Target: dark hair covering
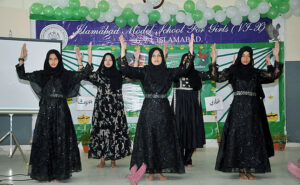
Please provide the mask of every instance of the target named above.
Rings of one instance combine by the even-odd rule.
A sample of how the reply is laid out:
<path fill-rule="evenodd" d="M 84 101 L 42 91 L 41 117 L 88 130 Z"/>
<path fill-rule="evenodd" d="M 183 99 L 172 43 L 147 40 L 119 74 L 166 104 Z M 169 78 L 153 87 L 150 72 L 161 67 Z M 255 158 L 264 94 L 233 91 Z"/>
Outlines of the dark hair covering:
<path fill-rule="evenodd" d="M 160 48 L 156 47 L 154 48 L 152 48 L 149 52 L 148 64 L 150 72 L 150 77 L 153 82 L 160 83 L 162 78 L 166 77 L 165 76 L 165 73 L 167 69 L 166 61 L 165 61 L 164 57 L 163 52 Z M 157 50 L 158 50 L 161 56 L 162 60 L 161 64 L 159 65 L 153 65 L 152 62 L 152 57 L 153 53 Z"/>
<path fill-rule="evenodd" d="M 110 83 L 111 87 L 111 88 L 113 91 L 118 90 L 122 88 L 122 77 L 121 72 L 117 70 L 116 65 L 116 61 L 114 55 L 113 55 L 110 53 L 105 53 L 105 54 L 102 59 L 101 63 L 98 69 L 97 68 L 97 72 L 101 77 L 105 77 L 110 80 L 107 82 Z M 111 67 L 107 68 L 104 64 L 105 59 L 107 55 L 111 56 L 113 63 Z"/>
<path fill-rule="evenodd" d="M 39 80 L 36 82 L 30 82 L 31 86 L 34 91 L 39 97 L 43 97 L 43 89 L 49 80 L 54 77 L 55 78 L 60 78 L 61 81 L 64 94 L 67 97 L 74 97 L 78 95 L 80 84 L 78 81 L 74 81 L 73 77 L 74 72 L 66 70 L 63 65 L 62 56 L 59 51 L 53 49 L 48 51 L 44 62 L 44 70 L 34 72 L 38 77 L 39 75 Z M 55 54 L 58 59 L 58 63 L 56 67 L 52 68 L 49 63 L 49 58 L 51 54 Z"/>
<path fill-rule="evenodd" d="M 233 66 L 234 71 L 234 75 L 238 78 L 243 80 L 250 81 L 254 72 L 254 65 L 253 52 L 252 48 L 248 46 L 244 46 L 239 50 L 237 59 L 236 60 L 234 65 Z M 250 61 L 248 65 L 246 65 L 242 64 L 241 59 L 244 52 L 249 52 L 250 56 Z"/>
<path fill-rule="evenodd" d="M 184 77 L 187 77 L 189 79 L 189 83 L 193 89 L 194 90 L 200 90 L 202 87 L 201 79 L 199 75 L 198 74 L 197 70 L 195 70 L 194 66 L 194 62 L 192 62 L 190 63 L 191 67 L 190 65 L 190 70 L 186 76 Z M 184 65 L 183 62 L 186 56 L 187 58 L 188 54 L 189 53 L 187 53 L 183 55 L 181 59 L 181 62 L 179 66 L 183 66 Z"/>
<path fill-rule="evenodd" d="M 51 77 L 52 76 L 56 77 L 60 76 L 63 72 L 68 71 L 64 69 L 62 58 L 61 54 L 57 50 L 53 49 L 48 51 L 45 59 L 44 66 L 42 82 L 42 83 L 44 86 Z M 55 54 L 58 59 L 58 63 L 56 67 L 54 68 L 51 67 L 49 63 L 49 58 L 51 54 Z"/>

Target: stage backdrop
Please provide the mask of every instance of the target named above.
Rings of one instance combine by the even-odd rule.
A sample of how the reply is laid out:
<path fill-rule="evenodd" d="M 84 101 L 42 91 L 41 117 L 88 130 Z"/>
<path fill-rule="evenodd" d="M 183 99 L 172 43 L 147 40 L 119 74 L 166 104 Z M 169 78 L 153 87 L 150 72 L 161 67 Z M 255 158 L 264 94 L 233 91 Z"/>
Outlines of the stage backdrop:
<path fill-rule="evenodd" d="M 84 53 L 84 63 L 87 64 L 87 49 L 89 41 L 93 41 L 93 64 L 96 71 L 102 58 L 106 52 L 112 52 L 117 58 L 120 54 L 119 37 L 122 33 L 128 43 L 127 56 L 129 63 L 133 63 L 133 53 L 139 44 L 141 48 L 141 55 L 139 61 L 139 66 L 143 66 L 148 64 L 148 51 L 153 47 L 157 46 L 162 48 L 164 42 L 168 42 L 168 52 L 167 63 L 168 67 L 177 67 L 180 61 L 182 54 L 188 52 L 188 44 L 191 32 L 195 34 L 194 51 L 196 55 L 195 62 L 195 68 L 200 71 L 207 71 L 211 61 L 210 57 L 211 45 L 216 42 L 219 55 L 217 61 L 221 69 L 227 68 L 232 64 L 233 56 L 237 56 L 237 53 L 240 47 L 248 45 L 254 48 L 255 67 L 262 69 L 266 69 L 265 58 L 266 54 L 270 54 L 273 59 L 272 50 L 274 46 L 274 32 L 279 33 L 281 40 L 281 51 L 280 55 L 281 61 L 284 61 L 284 20 L 279 18 L 275 20 L 263 19 L 256 23 L 251 23 L 244 21 L 240 26 L 234 26 L 231 24 L 224 26 L 218 23 L 208 25 L 203 29 L 199 29 L 196 25 L 188 26 L 181 24 L 174 26 L 155 24 L 144 26 L 128 27 L 118 28 L 114 23 L 100 23 L 96 21 L 61 21 L 39 20 L 31 20 L 31 31 L 32 37 L 39 39 L 51 39 L 63 41 L 63 52 L 62 52 L 65 68 L 76 71 L 78 67 L 74 48 L 79 47 Z M 216 138 L 217 134 L 215 116 L 216 115 L 222 129 L 232 100 L 232 89 L 228 82 L 217 84 L 213 81 L 205 81 L 201 93 L 201 100 L 203 108 L 205 124 L 206 138 L 209 139 Z M 264 85 L 264 91 L 266 95 L 265 104 L 270 127 L 272 134 L 277 133 L 284 133 L 285 125 L 284 102 L 284 74 L 276 82 L 268 85 Z M 89 129 L 91 124 L 92 117 L 93 99 L 96 93 L 96 89 L 90 82 L 82 81 L 79 97 L 68 100 L 72 114 L 78 138 L 84 129 Z M 123 94 L 131 138 L 134 138 L 135 128 L 144 97 L 143 90 L 139 82 L 124 81 L 123 86 Z M 216 95 L 221 96 L 224 102 L 224 110 L 215 112 L 206 112 L 204 100 L 204 97 Z M 170 89 L 168 98 L 171 102 L 172 96 L 172 89 Z M 275 28 L 277 24 L 282 25 L 276 29 Z"/>

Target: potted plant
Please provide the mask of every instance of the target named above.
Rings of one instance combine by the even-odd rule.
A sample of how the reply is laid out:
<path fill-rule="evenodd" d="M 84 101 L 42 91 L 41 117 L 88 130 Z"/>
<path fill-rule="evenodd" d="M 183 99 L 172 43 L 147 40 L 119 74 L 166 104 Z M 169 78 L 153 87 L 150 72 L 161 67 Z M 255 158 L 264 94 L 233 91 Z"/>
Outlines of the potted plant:
<path fill-rule="evenodd" d="M 283 134 L 281 134 L 279 140 L 279 150 L 283 151 L 285 148 L 288 136 L 289 135 Z"/>
<path fill-rule="evenodd" d="M 286 134 L 276 133 L 271 137 L 273 138 L 273 142 L 274 150 L 281 150 L 281 151 L 285 149 L 285 147 L 287 139 L 288 136 Z"/>
<path fill-rule="evenodd" d="M 90 131 L 88 130 L 86 131 L 84 131 L 81 135 L 81 141 L 83 149 L 85 153 L 88 153 L 89 149 L 90 139 Z"/>

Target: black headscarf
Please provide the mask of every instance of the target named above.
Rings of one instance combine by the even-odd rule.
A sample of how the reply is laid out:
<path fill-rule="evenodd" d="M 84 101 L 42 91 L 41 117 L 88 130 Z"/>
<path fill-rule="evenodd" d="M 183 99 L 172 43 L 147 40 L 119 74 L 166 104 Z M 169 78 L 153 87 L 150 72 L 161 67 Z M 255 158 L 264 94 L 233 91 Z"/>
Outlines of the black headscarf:
<path fill-rule="evenodd" d="M 48 81 L 51 77 L 60 77 L 62 73 L 66 71 L 64 68 L 62 59 L 62 55 L 57 50 L 53 49 L 47 52 L 46 58 L 44 63 L 44 67 L 42 81 L 42 85 L 44 86 Z M 49 58 L 51 54 L 55 54 L 58 59 L 58 63 L 56 67 L 54 68 L 51 67 L 49 63 Z"/>
<path fill-rule="evenodd" d="M 98 69 L 97 68 L 97 72 L 100 76 L 105 77 L 109 79 L 109 82 L 113 91 L 118 90 L 122 88 L 122 77 L 121 73 L 117 70 L 116 65 L 116 61 L 114 55 L 113 55 L 110 53 L 106 53 L 103 57 L 100 65 Z M 107 55 L 110 55 L 112 59 L 113 63 L 111 67 L 107 68 L 104 64 L 105 58 Z"/>
<path fill-rule="evenodd" d="M 150 76 L 152 81 L 157 83 L 161 82 L 161 80 L 165 75 L 165 73 L 167 69 L 166 62 L 164 58 L 163 52 L 160 48 L 156 47 L 154 48 L 152 48 L 149 52 L 148 64 L 150 69 Z M 159 51 L 162 58 L 162 61 L 160 65 L 153 65 L 152 62 L 152 57 L 153 53 L 157 50 Z"/>
<path fill-rule="evenodd" d="M 190 70 L 186 76 L 184 77 L 187 77 L 189 79 L 189 83 L 193 89 L 194 90 L 200 90 L 202 86 L 201 79 L 199 75 L 198 74 L 197 70 L 195 70 L 194 66 L 194 62 L 192 62 L 190 63 L 191 67 L 190 65 Z M 183 62 L 186 56 L 187 58 L 188 54 L 187 53 L 183 55 L 181 59 L 181 62 L 179 66 L 183 66 L 184 65 Z"/>
<path fill-rule="evenodd" d="M 253 52 L 252 48 L 248 46 L 244 46 L 239 50 L 237 59 L 236 60 L 234 65 L 235 71 L 234 71 L 236 76 L 240 79 L 247 81 L 250 81 L 254 72 L 254 65 Z M 248 65 L 246 65 L 242 64 L 241 59 L 244 52 L 249 52 L 250 56 L 250 61 Z"/>

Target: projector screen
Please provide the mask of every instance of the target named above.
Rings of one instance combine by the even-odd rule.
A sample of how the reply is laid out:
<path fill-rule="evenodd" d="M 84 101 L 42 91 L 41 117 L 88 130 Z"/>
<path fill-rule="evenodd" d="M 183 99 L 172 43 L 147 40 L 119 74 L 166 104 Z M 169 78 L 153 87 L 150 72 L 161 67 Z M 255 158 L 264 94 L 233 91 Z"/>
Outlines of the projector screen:
<path fill-rule="evenodd" d="M 0 70 L 0 82 L 1 86 L 0 95 L 0 112 L 18 111 L 22 111 L 26 112 L 31 111 L 37 111 L 39 108 L 39 98 L 35 94 L 30 85 L 28 81 L 20 80 L 18 77 L 15 66 L 18 62 L 23 44 L 26 43 L 27 53 L 27 57 L 25 61 L 25 72 L 32 72 L 38 70 L 42 70 L 47 52 L 51 49 L 55 49 L 61 52 L 61 48 L 62 44 L 61 41 L 43 40 L 32 39 L 12 38 L 6 38 L 0 37 L 0 51 L 1 57 L 0 61 L 1 65 Z"/>

